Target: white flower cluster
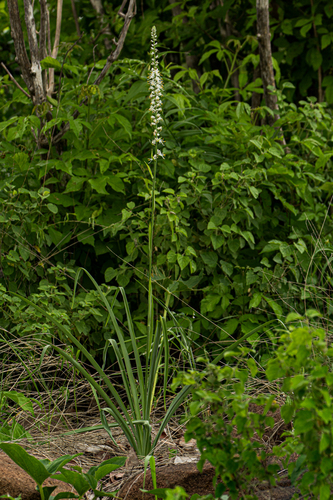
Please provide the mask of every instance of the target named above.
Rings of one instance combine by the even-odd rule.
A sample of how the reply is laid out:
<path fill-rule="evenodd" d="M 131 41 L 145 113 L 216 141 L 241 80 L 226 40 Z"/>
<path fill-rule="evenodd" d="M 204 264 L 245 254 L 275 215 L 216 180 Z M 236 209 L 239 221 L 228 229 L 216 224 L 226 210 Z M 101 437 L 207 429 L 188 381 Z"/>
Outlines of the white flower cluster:
<path fill-rule="evenodd" d="M 151 58 L 151 70 L 148 77 L 148 81 L 150 90 L 150 96 L 149 96 L 151 103 L 149 110 L 151 113 L 151 124 L 154 130 L 153 131 L 154 137 L 152 141 L 153 146 L 164 143 L 164 142 L 160 135 L 162 128 L 159 124 L 163 121 L 161 113 L 162 113 L 162 100 L 163 82 L 158 67 L 157 38 L 156 27 L 154 26 L 151 32 L 151 50 L 150 54 Z M 150 161 L 156 160 L 159 156 L 164 158 L 164 154 L 158 148 Z"/>

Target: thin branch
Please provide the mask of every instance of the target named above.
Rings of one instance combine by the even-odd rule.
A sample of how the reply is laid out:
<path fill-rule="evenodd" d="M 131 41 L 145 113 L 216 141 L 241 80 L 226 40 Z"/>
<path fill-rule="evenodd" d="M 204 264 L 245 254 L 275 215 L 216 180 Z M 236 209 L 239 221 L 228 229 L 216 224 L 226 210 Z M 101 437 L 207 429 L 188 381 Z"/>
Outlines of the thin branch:
<path fill-rule="evenodd" d="M 81 37 L 81 35 L 79 23 L 77 14 L 74 0 L 71 0 L 72 11 L 75 24 L 78 37 Z"/>
<path fill-rule="evenodd" d="M 95 85 L 99 85 L 106 75 L 113 62 L 118 58 L 121 51 L 123 47 L 128 30 L 132 19 L 136 13 L 136 0 L 130 0 L 129 6 L 124 21 L 124 25 L 120 34 L 116 48 L 108 57 L 105 65 L 100 74 L 97 78 L 94 83 Z"/>
<path fill-rule="evenodd" d="M 31 96 L 23 89 L 10 72 L 7 68 L 3 62 L 1 62 L 1 65 L 7 73 L 9 77 L 12 81 L 22 93 L 30 99 L 31 99 Z"/>
<path fill-rule="evenodd" d="M 42 71 L 40 63 L 39 54 L 39 50 L 38 46 L 35 22 L 32 5 L 30 0 L 24 0 L 25 21 L 27 30 L 31 59 L 31 73 L 34 85 L 35 94 L 34 99 L 34 104 L 38 104 L 42 103 L 45 99 L 42 77 Z"/>
<path fill-rule="evenodd" d="M 26 50 L 24 40 L 23 32 L 22 28 L 17 0 L 11 0 L 7 2 L 10 20 L 11 30 L 11 34 L 14 42 L 14 46 L 16 55 L 16 60 L 20 67 L 22 73 L 22 77 L 28 89 L 31 96 L 34 96 L 34 87 L 32 77 L 30 71 L 31 66 Z"/>
<path fill-rule="evenodd" d="M 54 44 L 52 52 L 52 56 L 55 60 L 56 59 L 58 52 L 60 40 L 62 18 L 63 0 L 58 0 L 57 5 L 57 11 L 56 30 Z"/>
<path fill-rule="evenodd" d="M 119 7 L 118 15 L 120 15 L 120 17 L 123 13 L 123 10 L 127 2 L 127 0 L 123 0 L 123 1 L 120 8 Z"/>
<path fill-rule="evenodd" d="M 57 11 L 56 30 L 54 43 L 52 52 L 51 56 L 55 59 L 57 58 L 60 40 L 61 27 L 62 17 L 63 4 L 63 0 L 58 0 L 57 3 Z M 47 90 L 47 96 L 51 96 L 54 90 L 54 68 L 50 68 L 49 71 L 49 86 Z"/>

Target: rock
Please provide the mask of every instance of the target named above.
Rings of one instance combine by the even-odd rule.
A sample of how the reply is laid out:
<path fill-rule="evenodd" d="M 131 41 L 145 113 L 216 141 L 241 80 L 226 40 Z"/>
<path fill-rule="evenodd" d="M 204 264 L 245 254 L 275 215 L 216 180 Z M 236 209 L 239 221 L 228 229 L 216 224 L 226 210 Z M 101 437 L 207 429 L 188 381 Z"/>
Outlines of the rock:
<path fill-rule="evenodd" d="M 1 452 L 0 455 L 0 495 L 4 495 L 8 494 L 14 498 L 15 498 L 21 495 L 22 500 L 40 500 L 41 498 L 39 493 L 36 489 L 36 483 L 32 480 L 30 476 L 11 460 L 6 454 Z M 53 486 L 57 485 L 57 489 L 51 494 L 53 496 L 60 492 L 66 491 L 66 492 L 75 492 L 72 487 L 64 482 L 53 479 L 47 479 L 43 484 L 43 486 Z M 73 493 L 73 497 L 74 499 L 75 493 Z"/>
<path fill-rule="evenodd" d="M 214 468 L 210 463 L 205 463 L 202 474 L 198 471 L 196 463 L 187 463 L 156 468 L 157 488 L 173 488 L 176 486 L 182 486 L 189 495 L 189 499 L 195 493 L 202 495 L 206 495 L 210 493 L 214 494 L 214 488 L 212 483 L 215 472 Z M 154 495 L 144 494 L 139 490 L 143 488 L 143 472 L 128 480 L 118 493 L 117 497 L 123 500 L 155 500 Z M 153 489 L 153 485 L 150 471 L 147 471 L 145 485 L 144 489 L 149 490 Z"/>

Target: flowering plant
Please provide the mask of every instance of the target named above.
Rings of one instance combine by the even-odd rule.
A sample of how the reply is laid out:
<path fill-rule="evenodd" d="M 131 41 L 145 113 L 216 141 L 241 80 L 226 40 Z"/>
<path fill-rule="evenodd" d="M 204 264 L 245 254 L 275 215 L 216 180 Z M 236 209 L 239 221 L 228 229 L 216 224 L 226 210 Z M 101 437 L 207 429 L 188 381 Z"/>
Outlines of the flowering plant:
<path fill-rule="evenodd" d="M 169 368 L 169 335 L 179 336 L 188 356 L 189 366 L 194 367 L 193 355 L 183 331 L 177 324 L 176 317 L 171 313 L 175 328 L 168 330 L 165 315 L 154 324 L 152 277 L 153 234 L 155 206 L 155 191 L 157 164 L 158 157 L 165 157 L 157 146 L 163 143 L 160 135 L 162 118 L 162 80 L 158 67 L 156 27 L 152 31 L 150 83 L 151 123 L 154 129 L 152 142 L 155 152 L 150 159 L 155 162 L 152 177 L 151 216 L 149 227 L 149 248 L 148 333 L 145 348 L 145 365 L 141 361 L 142 351 L 139 352 L 133 321 L 124 289 L 119 287 L 113 302 L 120 291 L 123 298 L 127 320 L 127 326 L 130 337 L 131 350 L 125 342 L 123 332 L 117 320 L 109 301 L 93 277 L 84 269 L 80 268 L 75 276 L 74 293 L 82 270 L 87 274 L 95 286 L 111 320 L 118 342 L 114 339 L 108 339 L 116 355 L 126 393 L 127 406 L 113 384 L 93 357 L 71 332 L 68 327 L 63 325 L 37 305 L 22 297 L 20 297 L 46 317 L 76 346 L 95 369 L 103 383 L 104 387 L 91 376 L 76 359 L 57 345 L 52 346 L 62 357 L 66 359 L 89 381 L 99 406 L 98 395 L 106 404 L 106 408 L 100 408 L 101 423 L 113 441 L 111 429 L 118 426 L 122 429 L 129 443 L 139 457 L 147 457 L 152 454 L 164 429 L 173 415 L 188 395 L 191 387 L 185 387 L 175 396 L 160 423 L 158 431 L 152 440 L 151 412 L 156 395 L 158 377 L 162 374 L 164 381 L 163 389 L 166 393 Z M 106 421 L 105 412 L 111 414 L 116 423 L 111 425 Z M 128 354 L 132 349 L 133 357 Z M 111 393 L 112 399 L 107 392 Z"/>

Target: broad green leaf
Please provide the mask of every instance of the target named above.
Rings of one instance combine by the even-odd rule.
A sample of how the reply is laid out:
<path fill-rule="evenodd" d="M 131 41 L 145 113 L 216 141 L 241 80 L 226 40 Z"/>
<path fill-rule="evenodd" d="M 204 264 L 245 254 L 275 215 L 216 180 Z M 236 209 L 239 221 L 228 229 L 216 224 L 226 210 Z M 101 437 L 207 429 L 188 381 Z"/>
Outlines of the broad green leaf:
<path fill-rule="evenodd" d="M 214 250 L 216 250 L 222 246 L 225 240 L 224 236 L 220 235 L 217 235 L 213 234 L 210 236 Z"/>
<path fill-rule="evenodd" d="M 251 299 L 249 304 L 249 308 L 254 308 L 258 307 L 261 302 L 262 298 L 262 294 L 257 292 L 255 294 L 254 292 L 252 299 Z"/>
<path fill-rule="evenodd" d="M 51 203 L 48 203 L 47 206 L 48 210 L 52 212 L 53 214 L 57 214 L 58 212 L 58 207 L 55 205 Z"/>
<path fill-rule="evenodd" d="M 214 252 L 201 252 L 201 254 L 200 254 L 203 261 L 206 265 L 212 268 L 215 268 L 218 262 L 218 255 Z"/>
<path fill-rule="evenodd" d="M 105 188 L 106 185 L 108 181 L 108 178 L 103 176 L 100 176 L 95 179 L 89 179 L 89 181 L 88 181 L 92 188 L 100 194 L 105 194 L 105 195 L 109 194 Z"/>
<path fill-rule="evenodd" d="M 329 484 L 322 484 L 320 487 L 320 491 L 319 500 L 329 500 L 331 497 L 331 489 Z"/>
<path fill-rule="evenodd" d="M 132 128 L 131 124 L 128 119 L 121 115 L 117 113 L 113 113 L 109 118 L 109 120 L 108 120 L 111 125 L 113 125 L 113 121 L 116 120 L 121 126 L 129 136 L 131 139 L 132 135 Z"/>
<path fill-rule="evenodd" d="M 22 447 L 17 444 L 11 443 L 0 443 L 0 448 L 21 468 L 39 485 L 42 485 L 45 480 L 50 476 L 50 474 L 43 464 L 36 458 L 26 452 Z"/>
<path fill-rule="evenodd" d="M 313 427 L 315 423 L 315 415 L 312 411 L 308 410 L 301 409 L 297 414 L 294 421 L 294 425 L 295 435 L 298 435 L 309 431 L 314 428 Z"/>
<path fill-rule="evenodd" d="M 107 182 L 112 189 L 117 192 L 121 192 L 125 194 L 125 188 L 124 184 L 122 180 L 119 176 L 115 175 L 106 176 Z"/>
<path fill-rule="evenodd" d="M 79 138 L 79 136 L 82 130 L 82 124 L 79 119 L 70 118 L 69 120 L 70 128 L 74 133 L 77 138 Z"/>
<path fill-rule="evenodd" d="M 222 270 L 229 276 L 231 276 L 233 272 L 233 265 L 229 263 L 222 260 L 220 262 Z"/>
<path fill-rule="evenodd" d="M 274 313 L 278 316 L 282 316 L 282 307 L 278 304 L 272 299 L 268 297 L 264 296 L 263 297 L 271 308 L 273 309 Z"/>
<path fill-rule="evenodd" d="M 50 477 L 69 484 L 73 486 L 79 495 L 82 496 L 90 489 L 95 489 L 97 486 L 97 480 L 92 476 L 87 477 L 87 474 L 82 474 L 78 472 L 66 469 L 62 469 L 60 474 L 55 474 Z"/>
<path fill-rule="evenodd" d="M 82 190 L 83 186 L 87 179 L 85 178 L 73 176 L 69 181 L 67 184 L 65 191 L 65 193 L 74 192 L 76 192 Z"/>
<path fill-rule="evenodd" d="M 61 70 L 61 63 L 56 59 L 49 56 L 47 56 L 47 57 L 40 61 L 40 62 L 42 69 L 55 68 L 53 69 Z"/>
<path fill-rule="evenodd" d="M 123 102 L 125 104 L 130 101 L 144 98 L 148 98 L 147 97 L 149 93 L 149 89 L 148 84 L 146 80 L 140 80 L 132 84 L 130 89 L 127 93 Z"/>
<path fill-rule="evenodd" d="M 180 255 L 182 254 L 177 254 L 177 261 L 182 271 L 185 267 L 190 263 L 190 258 L 188 256 Z"/>
<path fill-rule="evenodd" d="M 104 274 L 105 281 L 108 283 L 109 282 L 117 275 L 118 271 L 115 269 L 111 267 L 107 268 Z"/>
<path fill-rule="evenodd" d="M 321 454 L 322 453 L 327 449 L 330 444 L 331 440 L 331 438 L 330 434 L 329 434 L 324 431 L 323 432 L 320 439 L 320 446 L 319 450 Z"/>

